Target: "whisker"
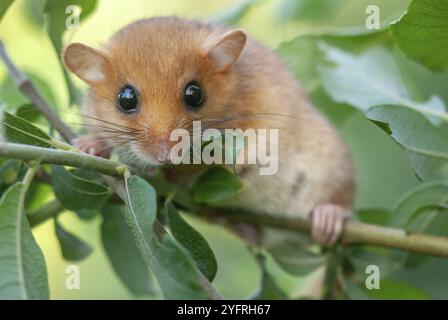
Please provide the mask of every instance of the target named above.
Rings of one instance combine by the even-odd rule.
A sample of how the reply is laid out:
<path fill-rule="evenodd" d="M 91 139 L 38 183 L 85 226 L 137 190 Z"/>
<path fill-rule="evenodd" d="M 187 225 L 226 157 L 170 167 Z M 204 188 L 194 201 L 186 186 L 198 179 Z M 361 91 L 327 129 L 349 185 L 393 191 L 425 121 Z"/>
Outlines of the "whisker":
<path fill-rule="evenodd" d="M 143 124 L 138 121 L 134 122 L 141 127 L 146 130 L 149 130 L 149 128 L 147 124 Z"/>
<path fill-rule="evenodd" d="M 312 121 L 317 124 L 325 125 L 327 124 L 323 122 L 319 122 L 308 119 L 298 116 L 286 114 L 268 113 L 251 113 L 247 114 L 240 114 L 238 115 L 225 118 L 211 119 L 203 119 L 206 123 L 208 122 L 212 124 L 218 124 L 236 120 L 252 118 L 257 117 L 280 117 L 288 119 L 303 120 Z"/>
<path fill-rule="evenodd" d="M 96 92 L 92 91 L 91 90 L 91 94 L 93 94 L 103 99 L 104 100 L 111 102 L 109 101 L 111 100 L 107 97 Z M 141 123 L 137 121 L 136 124 L 145 129 L 150 129 L 146 126 L 148 125 L 141 124 Z M 120 78 L 119 81 L 121 82 L 125 82 L 124 80 Z"/>
<path fill-rule="evenodd" d="M 122 142 L 115 146 L 113 147 L 117 148 L 121 146 L 126 143 L 134 141 L 138 141 L 138 139 L 129 139 L 127 140 Z"/>
<path fill-rule="evenodd" d="M 139 130 L 137 129 L 119 124 L 107 121 L 102 119 L 96 118 L 96 117 L 81 113 L 77 113 L 64 110 L 60 112 L 62 112 L 78 116 L 93 120 L 101 122 L 107 124 L 117 127 L 134 131 Z"/>
<path fill-rule="evenodd" d="M 134 141 L 138 141 L 138 139 L 134 138 L 117 138 L 113 139 L 107 139 L 102 140 L 100 139 L 94 141 L 101 142 L 106 142 L 106 143 L 103 147 L 96 150 L 96 152 L 101 152 L 109 148 L 114 148 L 119 147 L 129 142 Z M 111 142 L 115 144 L 116 145 L 113 145 L 107 144 Z"/>
<path fill-rule="evenodd" d="M 131 131 L 127 130 L 116 129 L 116 128 L 98 125 L 91 124 L 73 123 L 67 123 L 71 125 L 87 126 L 85 127 L 98 128 L 104 130 L 108 130 L 106 131 L 100 131 L 103 132 L 116 132 L 127 133 L 131 134 L 143 132 L 142 130 Z"/>

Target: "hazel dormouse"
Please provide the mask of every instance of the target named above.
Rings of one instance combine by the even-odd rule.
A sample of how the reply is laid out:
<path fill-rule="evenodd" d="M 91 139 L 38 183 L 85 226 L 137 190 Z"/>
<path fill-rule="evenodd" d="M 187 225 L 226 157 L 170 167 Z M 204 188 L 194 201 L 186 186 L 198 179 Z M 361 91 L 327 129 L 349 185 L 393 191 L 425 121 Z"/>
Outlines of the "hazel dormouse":
<path fill-rule="evenodd" d="M 350 213 L 355 191 L 354 170 L 351 155 L 334 127 L 311 103 L 298 82 L 275 53 L 242 31 L 225 26 L 217 26 L 175 17 L 158 17 L 136 21 L 117 32 L 98 50 L 79 43 L 68 44 L 63 53 L 63 60 L 67 68 L 85 82 L 89 88 L 84 104 L 85 124 L 90 133 L 73 142 L 80 150 L 99 156 L 107 157 L 112 149 L 127 159 L 143 166 L 162 166 L 169 161 L 169 151 L 173 145 L 170 136 L 174 129 L 184 128 L 191 131 L 192 121 L 201 121 L 207 128 L 278 129 L 278 138 L 274 145 L 278 150 L 278 167 L 274 175 L 261 175 L 257 164 L 238 165 L 238 173 L 245 186 L 241 192 L 225 203 L 230 207 L 249 210 L 260 214 L 281 215 L 310 219 L 312 239 L 322 245 L 333 245 L 341 234 L 345 217 Z"/>

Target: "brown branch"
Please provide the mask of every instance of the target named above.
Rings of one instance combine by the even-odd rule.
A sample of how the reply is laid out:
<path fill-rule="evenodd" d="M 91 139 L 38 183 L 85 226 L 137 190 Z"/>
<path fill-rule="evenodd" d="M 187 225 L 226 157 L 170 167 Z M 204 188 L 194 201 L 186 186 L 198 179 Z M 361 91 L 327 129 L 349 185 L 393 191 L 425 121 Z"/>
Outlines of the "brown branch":
<path fill-rule="evenodd" d="M 74 132 L 63 122 L 55 111 L 47 104 L 29 78 L 14 65 L 8 55 L 2 41 L 0 39 L 0 58 L 5 65 L 11 78 L 17 87 L 46 118 L 50 123 L 60 134 L 67 142 L 71 142 L 76 136 Z"/>
<path fill-rule="evenodd" d="M 417 233 L 410 233 L 400 229 L 386 227 L 347 220 L 344 226 L 340 241 L 344 245 L 372 245 L 426 254 L 448 258 L 448 238 L 444 237 L 440 237 Z M 276 228 L 298 232 L 304 232 L 309 233 L 311 228 L 310 222 L 305 219 L 266 215 L 237 211 L 231 212 L 227 209 L 214 208 L 199 211 L 197 215 L 209 217 L 219 217 L 232 222 L 240 222 Z"/>

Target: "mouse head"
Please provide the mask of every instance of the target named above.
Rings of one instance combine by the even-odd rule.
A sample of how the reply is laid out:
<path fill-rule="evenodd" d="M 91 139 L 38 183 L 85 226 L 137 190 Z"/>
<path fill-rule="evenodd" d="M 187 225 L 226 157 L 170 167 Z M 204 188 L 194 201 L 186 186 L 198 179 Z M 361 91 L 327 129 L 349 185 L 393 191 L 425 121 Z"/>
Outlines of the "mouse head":
<path fill-rule="evenodd" d="M 66 48 L 63 54 L 63 59 L 67 68 L 88 84 L 90 88 L 85 107 L 85 113 L 93 116 L 85 121 L 112 146 L 121 145 L 124 151 L 143 161 L 154 164 L 167 162 L 171 146 L 177 142 L 170 142 L 171 131 L 179 127 L 191 130 L 192 120 L 213 121 L 232 114 L 232 101 L 236 99 L 238 88 L 238 68 L 235 67 L 246 43 L 246 36 L 242 31 L 214 28 L 194 22 L 176 18 L 153 18 L 136 22 L 116 33 L 101 50 L 94 49 L 79 43 L 73 43 Z"/>

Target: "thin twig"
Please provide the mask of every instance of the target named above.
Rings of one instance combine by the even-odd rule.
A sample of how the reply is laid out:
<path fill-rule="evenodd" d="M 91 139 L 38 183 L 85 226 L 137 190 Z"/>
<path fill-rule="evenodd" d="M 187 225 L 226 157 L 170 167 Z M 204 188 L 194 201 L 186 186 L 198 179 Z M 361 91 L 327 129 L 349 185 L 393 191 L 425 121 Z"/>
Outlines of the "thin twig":
<path fill-rule="evenodd" d="M 67 142 L 71 142 L 76 136 L 74 132 L 63 122 L 55 111 L 47 104 L 29 78 L 14 65 L 8 55 L 2 41 L 0 39 L 0 58 L 5 65 L 11 78 L 17 87 L 32 103 L 47 119 L 50 123 L 60 134 Z"/>

